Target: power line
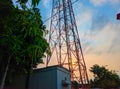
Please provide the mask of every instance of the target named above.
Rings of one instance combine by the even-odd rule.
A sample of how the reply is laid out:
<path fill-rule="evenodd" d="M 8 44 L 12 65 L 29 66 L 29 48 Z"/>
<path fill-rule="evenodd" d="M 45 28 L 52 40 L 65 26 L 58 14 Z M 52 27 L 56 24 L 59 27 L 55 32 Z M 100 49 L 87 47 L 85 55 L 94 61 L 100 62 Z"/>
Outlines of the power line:
<path fill-rule="evenodd" d="M 57 14 L 58 13 L 55 14 L 52 16 L 43 21 L 43 23 L 47 22 L 47 21 Z M 71 3 L 74 4 L 78 1 L 80 0 L 76 0 L 73 2 Z"/>

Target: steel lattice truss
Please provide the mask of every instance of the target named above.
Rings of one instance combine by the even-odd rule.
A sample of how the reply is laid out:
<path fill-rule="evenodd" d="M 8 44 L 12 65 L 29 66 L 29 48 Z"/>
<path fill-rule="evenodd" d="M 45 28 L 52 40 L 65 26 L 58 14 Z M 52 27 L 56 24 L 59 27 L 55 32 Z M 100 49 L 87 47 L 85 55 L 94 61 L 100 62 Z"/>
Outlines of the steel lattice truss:
<path fill-rule="evenodd" d="M 76 80 L 77 81 L 82 85 L 82 89 L 87 89 L 89 88 L 85 86 L 88 84 L 89 84 L 88 78 L 87 71 L 85 63 L 81 46 L 78 32 L 77 28 L 74 14 L 72 5 L 71 0 L 53 0 L 52 12 L 51 19 L 50 29 L 49 38 L 49 42 L 52 54 L 50 54 L 52 55 L 47 57 L 47 64 L 46 62 L 47 66 L 51 60 L 52 62 L 52 58 L 56 58 L 58 62 L 58 65 L 68 68 L 70 70 L 71 78 L 72 81 Z"/>

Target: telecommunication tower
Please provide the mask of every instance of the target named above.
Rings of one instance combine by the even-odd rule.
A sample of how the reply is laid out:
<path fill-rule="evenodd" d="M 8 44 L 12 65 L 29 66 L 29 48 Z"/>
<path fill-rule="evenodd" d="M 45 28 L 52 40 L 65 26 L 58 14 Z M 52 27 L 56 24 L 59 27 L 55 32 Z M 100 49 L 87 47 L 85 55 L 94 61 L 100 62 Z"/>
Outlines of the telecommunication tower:
<path fill-rule="evenodd" d="M 58 65 L 66 68 L 70 71 L 71 81 L 76 81 L 80 84 L 82 85 L 82 89 L 89 89 L 88 84 L 89 86 L 89 82 L 87 72 L 86 65 L 85 63 L 83 54 L 79 37 L 78 31 L 74 14 L 71 0 L 53 0 L 52 7 L 51 21 L 50 25 L 49 42 L 50 47 L 51 51 L 52 52 L 50 56 L 47 56 L 47 60 L 46 65 L 48 66 L 50 61 L 52 61 L 52 59 L 57 59 Z"/>

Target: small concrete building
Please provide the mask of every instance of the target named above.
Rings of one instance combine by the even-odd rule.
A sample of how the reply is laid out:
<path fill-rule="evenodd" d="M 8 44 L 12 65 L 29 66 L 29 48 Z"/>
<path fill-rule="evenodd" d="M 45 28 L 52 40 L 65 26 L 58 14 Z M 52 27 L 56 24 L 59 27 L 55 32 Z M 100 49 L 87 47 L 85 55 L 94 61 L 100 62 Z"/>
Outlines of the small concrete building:
<path fill-rule="evenodd" d="M 33 73 L 31 77 L 30 82 L 29 89 L 71 89 L 71 86 L 70 73 L 67 69 L 59 66 L 52 66 L 50 67 L 38 69 L 33 70 Z"/>

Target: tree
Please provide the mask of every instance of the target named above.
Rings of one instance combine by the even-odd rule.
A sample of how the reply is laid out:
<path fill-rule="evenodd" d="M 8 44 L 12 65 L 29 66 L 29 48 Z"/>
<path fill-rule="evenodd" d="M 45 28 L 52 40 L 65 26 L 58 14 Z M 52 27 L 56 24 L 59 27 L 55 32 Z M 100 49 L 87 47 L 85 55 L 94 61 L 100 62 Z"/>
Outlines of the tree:
<path fill-rule="evenodd" d="M 9 74 L 9 76 L 15 73 L 23 73 L 28 75 L 27 79 L 29 82 L 29 77 L 31 69 L 35 67 L 36 67 L 37 64 L 42 62 L 42 57 L 44 57 L 44 53 L 50 54 L 49 47 L 49 45 L 44 37 L 46 33 L 45 26 L 42 21 L 41 18 L 39 11 L 39 9 L 34 6 L 40 1 L 38 0 L 32 0 L 33 6 L 33 7 L 29 8 L 28 7 L 24 5 L 26 4 L 28 0 L 18 0 L 19 4 L 20 3 L 21 7 L 19 10 L 19 8 L 14 6 L 12 2 L 12 0 L 1 0 L 0 3 L 0 66 L 1 64 L 0 71 L 0 78 L 1 82 L 0 87 L 2 89 L 4 85 L 5 80 L 7 75 Z M 26 83 L 27 84 L 26 87 L 29 85 Z"/>
<path fill-rule="evenodd" d="M 72 85 L 72 88 L 74 89 L 78 89 L 80 85 L 79 85 L 77 81 L 71 81 Z"/>
<path fill-rule="evenodd" d="M 115 71 L 111 71 L 105 68 L 107 67 L 103 66 L 100 66 L 96 64 L 95 65 L 94 64 L 92 68 L 91 66 L 90 73 L 91 71 L 94 75 L 94 79 L 92 80 L 90 80 L 91 86 L 92 87 L 97 87 L 107 89 L 113 88 L 117 88 L 120 87 L 119 84 L 120 86 L 120 78 L 116 73 Z"/>

